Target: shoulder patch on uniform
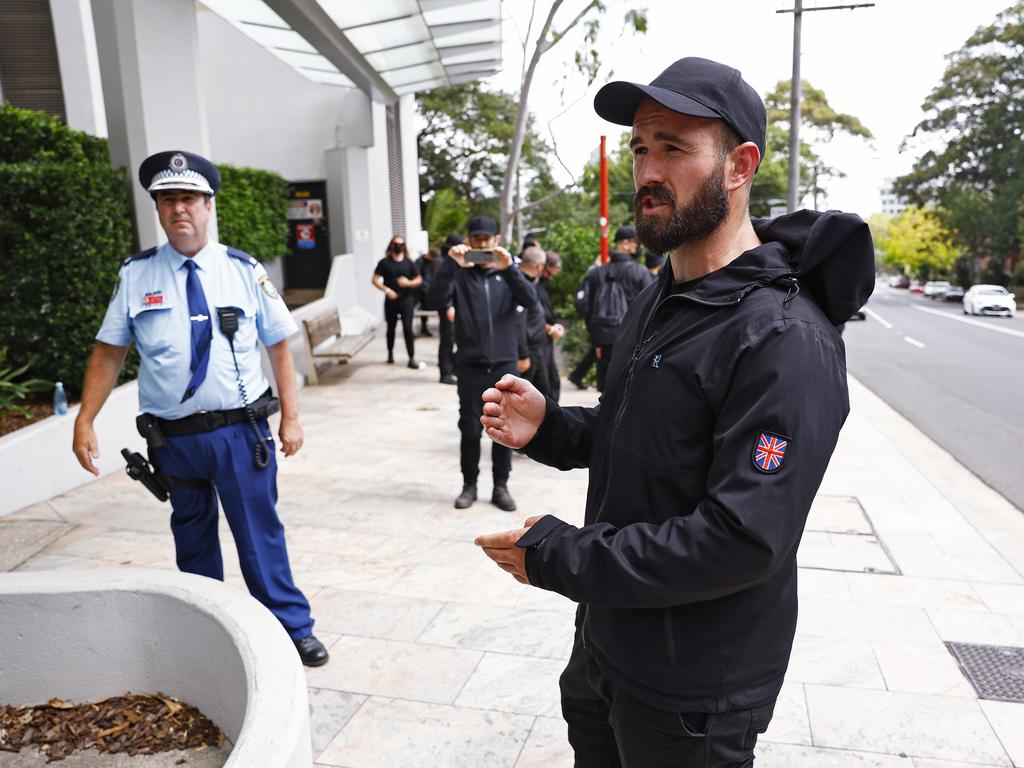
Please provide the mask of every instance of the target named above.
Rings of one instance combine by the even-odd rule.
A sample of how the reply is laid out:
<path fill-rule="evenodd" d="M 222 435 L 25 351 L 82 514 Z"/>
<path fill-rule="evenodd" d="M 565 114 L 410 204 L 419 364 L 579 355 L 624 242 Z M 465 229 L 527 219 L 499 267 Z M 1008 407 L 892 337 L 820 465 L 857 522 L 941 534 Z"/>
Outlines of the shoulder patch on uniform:
<path fill-rule="evenodd" d="M 238 249 L 228 246 L 227 245 L 226 250 L 228 255 L 239 260 L 246 262 L 252 267 L 256 267 L 260 262 L 250 255 Z"/>
<path fill-rule="evenodd" d="M 757 436 L 752 453 L 752 460 L 755 467 L 763 473 L 772 474 L 780 471 L 784 463 L 792 442 L 789 438 L 768 431 L 760 431 Z"/>
<path fill-rule="evenodd" d="M 122 262 L 122 266 L 127 266 L 130 262 L 138 261 L 150 258 L 156 253 L 158 249 L 156 246 L 136 253 L 126 259 Z"/>
<path fill-rule="evenodd" d="M 269 276 L 265 271 L 257 278 L 257 282 L 260 287 L 267 296 L 272 299 L 278 299 L 279 295 Z"/>

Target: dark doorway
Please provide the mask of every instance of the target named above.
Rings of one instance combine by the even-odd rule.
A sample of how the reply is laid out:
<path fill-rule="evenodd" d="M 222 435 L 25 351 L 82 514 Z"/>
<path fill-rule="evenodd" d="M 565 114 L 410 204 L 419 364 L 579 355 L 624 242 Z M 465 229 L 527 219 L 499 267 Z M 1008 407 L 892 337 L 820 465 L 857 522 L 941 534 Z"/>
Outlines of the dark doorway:
<path fill-rule="evenodd" d="M 325 181 L 291 182 L 288 214 L 289 234 L 289 253 L 284 261 L 285 283 L 288 289 L 318 289 L 322 291 L 326 286 L 331 266 L 331 252 L 328 234 L 326 187 Z"/>

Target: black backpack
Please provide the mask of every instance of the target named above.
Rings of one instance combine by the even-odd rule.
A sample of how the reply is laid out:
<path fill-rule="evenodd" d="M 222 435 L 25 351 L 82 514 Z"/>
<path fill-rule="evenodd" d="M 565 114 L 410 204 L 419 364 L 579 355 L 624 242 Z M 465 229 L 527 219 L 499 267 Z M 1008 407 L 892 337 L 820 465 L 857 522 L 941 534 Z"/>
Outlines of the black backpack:
<path fill-rule="evenodd" d="M 613 344 L 618 335 L 619 327 L 629 307 L 629 302 L 624 287 L 612 272 L 604 270 L 590 303 L 589 329 L 593 342 L 599 345 Z"/>

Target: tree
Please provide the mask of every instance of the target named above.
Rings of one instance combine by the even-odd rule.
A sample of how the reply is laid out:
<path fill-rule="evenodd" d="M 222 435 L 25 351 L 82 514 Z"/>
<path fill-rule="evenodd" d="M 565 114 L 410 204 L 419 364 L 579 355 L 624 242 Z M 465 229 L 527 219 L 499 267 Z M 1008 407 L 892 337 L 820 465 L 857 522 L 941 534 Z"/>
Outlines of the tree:
<path fill-rule="evenodd" d="M 879 238 L 878 246 L 884 255 L 886 265 L 927 280 L 934 276 L 948 276 L 955 264 L 958 252 L 952 241 L 953 233 L 946 229 L 935 210 L 912 206 L 890 221 L 887 234 Z"/>
<path fill-rule="evenodd" d="M 811 193 L 817 209 L 819 196 L 826 193 L 824 185 L 828 178 L 842 178 L 845 174 L 839 169 L 827 166 L 813 149 L 815 144 L 831 142 L 838 133 L 869 140 L 874 137 L 856 116 L 835 111 L 823 91 L 804 81 L 801 87 L 800 193 L 799 198 Z M 774 90 L 765 97 L 768 124 L 765 157 L 755 177 L 751 192 L 751 212 L 755 215 L 767 216 L 772 202 L 785 200 L 787 196 L 789 164 L 789 133 L 791 80 L 778 81 Z"/>
<path fill-rule="evenodd" d="M 524 66 L 517 101 L 518 105 L 508 162 L 500 191 L 501 230 L 507 241 L 511 236 L 511 224 L 519 206 L 514 205 L 516 189 L 515 183 L 528 126 L 530 92 L 540 59 L 563 39 L 571 30 L 592 13 L 599 15 L 604 13 L 606 4 L 601 0 L 589 0 L 568 23 L 560 29 L 555 29 L 555 18 L 566 0 L 552 0 L 531 54 L 527 56 L 534 16 L 537 8 L 535 0 L 531 9 L 530 23 L 522 42 L 524 57 Z M 587 88 L 594 81 L 601 66 L 597 45 L 599 20 L 593 16 L 584 24 L 585 34 L 583 47 L 575 53 L 574 60 L 577 70 L 587 78 Z M 632 9 L 625 14 L 624 24 L 639 33 L 646 32 L 646 10 Z"/>
<path fill-rule="evenodd" d="M 964 253 L 984 265 L 986 278 L 1004 281 L 1003 272 L 1010 258 L 1020 253 L 1024 216 L 1024 24 L 1024 2 L 1018 2 L 998 15 L 991 26 L 979 28 L 958 51 L 951 53 L 942 80 L 921 105 L 926 116 L 904 143 L 905 147 L 919 142 L 942 147 L 925 151 L 910 173 L 896 180 L 896 191 L 919 205 L 932 202 Z"/>
<path fill-rule="evenodd" d="M 459 233 L 464 232 L 468 217 L 468 202 L 463 198 L 459 197 L 454 190 L 446 188 L 436 190 L 426 207 L 426 213 L 424 217 L 424 225 L 428 232 L 428 242 L 434 244 L 441 242 L 451 233 Z"/>

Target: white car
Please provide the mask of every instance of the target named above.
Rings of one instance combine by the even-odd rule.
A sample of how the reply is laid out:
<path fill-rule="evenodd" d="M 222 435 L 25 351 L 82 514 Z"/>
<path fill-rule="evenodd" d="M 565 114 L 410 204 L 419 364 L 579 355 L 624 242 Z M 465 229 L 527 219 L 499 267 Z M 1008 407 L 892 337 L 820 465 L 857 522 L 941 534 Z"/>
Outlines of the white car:
<path fill-rule="evenodd" d="M 947 281 L 929 281 L 925 283 L 923 291 L 923 296 L 930 298 L 938 298 L 944 295 L 945 291 L 952 285 Z"/>
<path fill-rule="evenodd" d="M 1009 317 L 1013 317 L 1016 312 L 1016 301 L 1014 295 L 1001 286 L 995 285 L 973 285 L 964 296 L 962 305 L 964 314 L 976 315 L 999 314 L 1005 314 Z"/>

